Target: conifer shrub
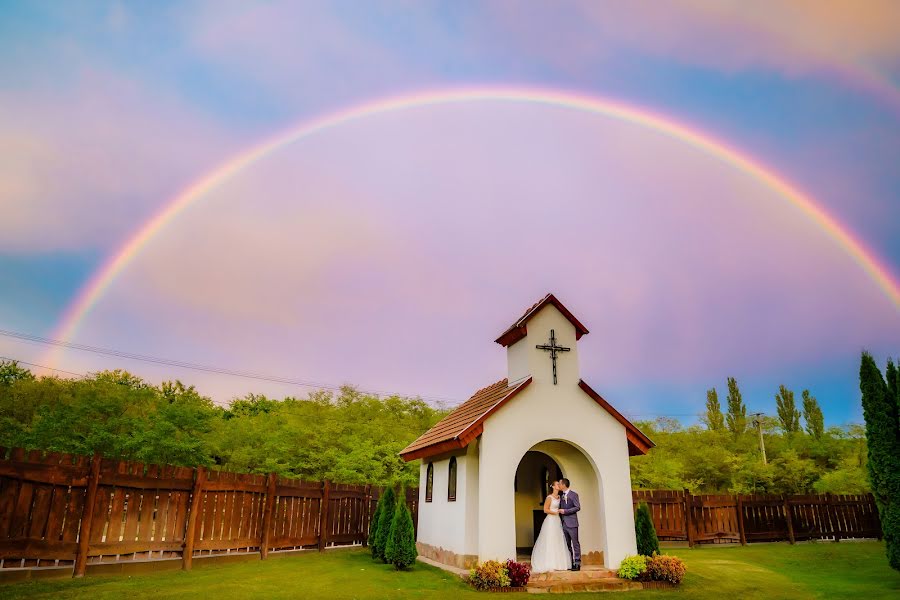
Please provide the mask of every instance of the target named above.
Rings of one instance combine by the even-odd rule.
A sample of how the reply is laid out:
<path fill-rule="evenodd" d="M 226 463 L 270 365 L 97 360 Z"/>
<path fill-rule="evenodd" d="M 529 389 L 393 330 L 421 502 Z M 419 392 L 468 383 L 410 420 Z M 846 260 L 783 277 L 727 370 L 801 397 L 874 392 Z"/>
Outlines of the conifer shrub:
<path fill-rule="evenodd" d="M 641 502 L 638 507 L 635 519 L 635 530 L 638 554 L 648 557 L 660 552 L 659 542 L 652 519 L 649 507 L 646 503 Z"/>
<path fill-rule="evenodd" d="M 373 558 L 379 558 L 377 551 L 377 543 L 376 541 L 381 512 L 383 511 L 384 501 L 384 494 L 382 494 L 378 501 L 374 512 L 371 519 L 367 543 L 370 549 Z"/>
<path fill-rule="evenodd" d="M 392 522 L 385 550 L 385 562 L 392 564 L 398 570 L 405 570 L 412 566 L 415 562 L 417 555 L 414 526 L 411 514 L 405 502 L 400 501 L 397 505 Z"/>
<path fill-rule="evenodd" d="M 378 558 L 386 562 L 385 557 L 385 552 L 397 502 L 396 495 L 392 487 L 388 487 L 379 502 L 383 502 L 382 509 L 379 515 L 378 523 L 373 546 L 373 557 Z"/>

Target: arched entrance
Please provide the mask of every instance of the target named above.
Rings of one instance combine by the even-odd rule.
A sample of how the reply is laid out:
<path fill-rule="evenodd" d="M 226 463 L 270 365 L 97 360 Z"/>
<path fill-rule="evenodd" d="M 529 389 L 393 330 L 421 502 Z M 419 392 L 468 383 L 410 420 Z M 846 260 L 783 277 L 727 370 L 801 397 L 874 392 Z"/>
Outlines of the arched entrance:
<path fill-rule="evenodd" d="M 548 483 L 563 477 L 570 479 L 571 488 L 577 492 L 581 500 L 582 509 L 579 513 L 579 535 L 583 551 L 582 564 L 604 564 L 606 538 L 604 534 L 603 507 L 600 480 L 596 467 L 583 451 L 569 442 L 558 440 L 545 440 L 531 447 L 521 458 L 516 470 L 514 484 L 514 502 L 516 549 L 517 553 L 529 556 L 544 518 L 543 501 L 548 492 Z"/>

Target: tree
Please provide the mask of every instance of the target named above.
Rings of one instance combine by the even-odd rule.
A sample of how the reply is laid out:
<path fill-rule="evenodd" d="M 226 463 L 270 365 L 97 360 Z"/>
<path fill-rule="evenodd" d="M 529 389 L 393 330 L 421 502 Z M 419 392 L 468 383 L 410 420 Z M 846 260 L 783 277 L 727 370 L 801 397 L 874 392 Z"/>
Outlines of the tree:
<path fill-rule="evenodd" d="M 385 562 L 393 564 L 397 570 L 405 570 L 414 564 L 417 556 L 414 525 L 410 511 L 405 502 L 399 501 L 392 520 L 385 550 Z"/>
<path fill-rule="evenodd" d="M 816 398 L 810 395 L 809 390 L 805 389 L 802 391 L 803 411 L 803 415 L 806 425 L 806 430 L 809 435 L 818 441 L 822 438 L 824 431 L 824 419 L 822 411 Z"/>
<path fill-rule="evenodd" d="M 382 499 L 384 503 L 379 517 L 378 526 L 373 547 L 373 556 L 387 562 L 385 553 L 391 526 L 396 508 L 397 500 L 393 487 L 388 487 L 385 491 Z"/>
<path fill-rule="evenodd" d="M 800 431 L 800 412 L 796 407 L 794 393 L 783 385 L 781 385 L 778 392 L 775 397 L 776 401 L 777 413 L 780 425 L 783 431 L 788 434 L 794 433 Z"/>
<path fill-rule="evenodd" d="M 889 388 L 871 355 L 864 351 L 861 358 L 860 375 L 860 386 L 868 447 L 867 465 L 873 492 L 878 508 L 885 540 L 888 560 L 892 568 L 900 571 L 900 424 L 898 420 L 898 404 L 896 396 L 889 398 Z M 896 379 L 896 369 L 889 369 L 889 377 Z"/>
<path fill-rule="evenodd" d="M 716 388 L 712 388 L 707 391 L 705 423 L 708 429 L 714 431 L 721 431 L 725 429 L 724 415 L 722 414 L 721 407 Z"/>
<path fill-rule="evenodd" d="M 727 383 L 728 389 L 726 422 L 729 431 L 736 437 L 744 433 L 746 429 L 746 407 L 743 402 L 740 390 L 734 377 L 727 377 Z"/>
<path fill-rule="evenodd" d="M 3 360 L 0 363 L 0 385 L 10 385 L 17 381 L 24 380 L 33 380 L 34 377 L 30 370 L 19 366 L 17 361 Z"/>
<path fill-rule="evenodd" d="M 373 558 L 378 558 L 377 549 L 377 542 L 376 542 L 380 516 L 384 509 L 384 502 L 385 496 L 383 493 L 377 502 L 375 511 L 371 518 L 368 538 L 367 543 L 370 549 Z"/>
<path fill-rule="evenodd" d="M 635 529 L 638 555 L 651 556 L 655 553 L 659 553 L 659 540 L 653 524 L 649 507 L 646 503 L 641 502 L 638 507 L 635 519 Z"/>

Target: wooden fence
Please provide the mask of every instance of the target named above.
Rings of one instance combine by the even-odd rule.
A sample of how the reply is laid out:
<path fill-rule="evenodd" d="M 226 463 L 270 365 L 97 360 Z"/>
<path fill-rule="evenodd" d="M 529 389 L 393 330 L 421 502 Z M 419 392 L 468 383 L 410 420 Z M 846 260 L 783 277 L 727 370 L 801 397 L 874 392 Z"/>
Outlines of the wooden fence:
<path fill-rule="evenodd" d="M 150 559 L 181 558 L 184 569 L 190 569 L 194 556 L 238 552 L 257 552 L 265 559 L 269 551 L 360 544 L 366 544 L 370 520 L 383 488 L 366 485 L 346 485 L 260 475 L 241 474 L 197 468 L 153 465 L 94 457 L 0 448 L 0 568 L 72 566 L 74 576 L 83 575 L 88 563 Z M 417 523 L 417 489 L 407 490 L 407 501 Z"/>
<path fill-rule="evenodd" d="M 632 492 L 635 509 L 640 502 L 648 503 L 659 540 L 684 540 L 691 546 L 697 543 L 788 541 L 793 544 L 796 540 L 858 538 L 882 538 L 882 531 L 873 495 L 692 495 L 688 491 L 654 490 L 637 490 Z"/>

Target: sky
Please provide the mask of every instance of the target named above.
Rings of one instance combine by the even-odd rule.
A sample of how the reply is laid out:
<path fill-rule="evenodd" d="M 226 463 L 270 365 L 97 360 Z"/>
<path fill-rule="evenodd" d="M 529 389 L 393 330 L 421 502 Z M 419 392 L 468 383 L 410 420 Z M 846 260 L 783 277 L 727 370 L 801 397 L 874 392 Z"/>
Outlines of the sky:
<path fill-rule="evenodd" d="M 818 397 L 829 426 L 862 421 L 858 384 L 859 353 L 868 349 L 880 363 L 900 352 L 900 5 L 891 0 L 755 2 L 706 1 L 260 2 L 0 2 L 0 331 L 290 379 L 289 385 L 99 354 L 0 335 L 0 355 L 64 377 L 121 367 L 154 382 L 179 378 L 222 403 L 250 392 L 302 397 L 317 386 L 343 385 L 455 404 L 505 375 L 505 352 L 492 341 L 526 308 L 551 291 L 592 331 L 580 341 L 581 376 L 623 413 L 639 420 L 671 415 L 689 422 L 703 410 L 706 390 L 736 376 L 749 410 L 773 413 L 779 384 Z M 771 182 L 782 182 L 838 227 L 835 234 Z M 178 200 L 181 208 L 147 228 Z M 751 173 L 727 155 L 759 167 Z"/>

